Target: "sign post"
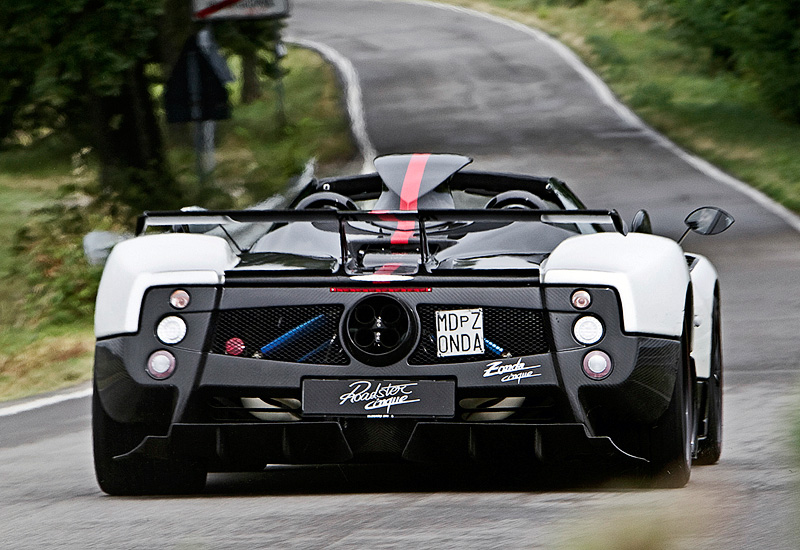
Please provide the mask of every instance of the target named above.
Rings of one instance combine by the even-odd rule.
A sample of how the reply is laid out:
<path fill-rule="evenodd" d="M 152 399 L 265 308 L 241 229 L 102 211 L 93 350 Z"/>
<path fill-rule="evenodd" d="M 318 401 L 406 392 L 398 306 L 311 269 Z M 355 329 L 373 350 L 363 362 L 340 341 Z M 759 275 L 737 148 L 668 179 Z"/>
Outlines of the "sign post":
<path fill-rule="evenodd" d="M 215 121 L 230 118 L 231 112 L 225 84 L 235 80 L 213 39 L 210 22 L 217 21 L 251 19 L 277 19 L 289 16 L 289 0 L 192 0 L 193 16 L 194 21 L 208 22 L 205 28 L 187 40 L 165 88 L 165 104 L 168 123 L 195 122 L 195 146 L 198 176 L 202 186 L 208 183 L 215 167 L 214 145 L 215 137 Z"/>
<path fill-rule="evenodd" d="M 230 118 L 231 114 L 226 83 L 233 81 L 233 76 L 213 40 L 210 28 L 206 28 L 187 40 L 176 64 L 166 84 L 165 98 L 167 121 L 171 123 L 186 122 L 195 122 L 195 146 L 198 176 L 202 185 L 208 182 L 215 167 L 214 145 L 215 121 Z"/>
<path fill-rule="evenodd" d="M 285 104 L 285 90 L 283 82 L 283 71 L 280 65 L 282 60 L 288 53 L 286 46 L 282 40 L 278 40 L 275 45 L 275 57 L 278 68 L 278 72 L 276 85 L 277 89 L 278 111 L 278 119 L 280 127 L 284 128 L 287 123 Z"/>

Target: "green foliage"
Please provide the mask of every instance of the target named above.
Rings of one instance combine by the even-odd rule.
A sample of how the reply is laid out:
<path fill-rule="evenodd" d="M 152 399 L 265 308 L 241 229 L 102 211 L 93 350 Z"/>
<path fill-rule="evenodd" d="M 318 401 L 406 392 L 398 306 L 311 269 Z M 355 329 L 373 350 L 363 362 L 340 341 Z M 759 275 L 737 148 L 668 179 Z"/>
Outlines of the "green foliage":
<path fill-rule="evenodd" d="M 596 57 L 599 64 L 603 67 L 602 72 L 604 77 L 614 79 L 622 78 L 628 70 L 630 61 L 622 52 L 614 39 L 608 37 L 600 34 L 591 34 L 586 39 L 586 43 L 592 47 L 593 53 Z"/>
<path fill-rule="evenodd" d="M 164 159 L 162 140 L 146 70 L 148 62 L 153 61 L 159 20 L 165 0 L 4 0 L 0 0 L 0 27 L 6 31 L 0 35 L 0 144 L 8 146 L 54 130 L 72 136 L 79 150 L 85 148 L 100 162 L 98 196 L 109 197 L 135 210 L 154 206 L 152 197 L 169 197 L 180 203 L 180 189 L 176 187 Z"/>
<path fill-rule="evenodd" d="M 225 21 L 214 25 L 214 33 L 216 41 L 223 47 L 238 55 L 268 51 L 273 51 L 276 42 L 280 37 L 280 32 L 285 24 L 279 20 L 244 20 L 240 21 Z M 275 65 L 273 60 L 264 65 Z"/>
<path fill-rule="evenodd" d="M 494 0 L 494 3 L 501 5 L 510 9 L 528 10 L 533 9 L 542 9 L 546 7 L 562 7 L 571 8 L 581 6 L 586 4 L 588 0 Z"/>
<path fill-rule="evenodd" d="M 598 34 L 593 34 L 587 37 L 586 42 L 591 45 L 601 64 L 627 65 L 628 61 L 616 45 L 613 40 Z"/>
<path fill-rule="evenodd" d="M 664 108 L 669 107 L 672 100 L 672 91 L 652 82 L 646 84 L 638 85 L 633 92 L 628 102 L 633 108 L 654 107 Z"/>
<path fill-rule="evenodd" d="M 677 36 L 691 44 L 709 49 L 712 61 L 711 69 L 733 71 L 756 82 L 764 99 L 779 115 L 795 122 L 800 122 L 800 3 L 786 0 L 665 0 L 658 2 L 650 0 L 647 4 L 652 12 L 663 11 L 671 17 Z"/>
<path fill-rule="evenodd" d="M 46 5 L 52 10 L 49 14 L 55 42 L 44 50 L 46 54 L 36 72 L 36 79 L 33 89 L 35 95 L 50 95 L 56 101 L 74 101 L 76 94 L 88 89 L 96 96 L 119 96 L 127 72 L 135 66 L 138 61 L 147 57 L 150 44 L 155 37 L 154 19 L 160 12 L 160 2 L 156 0 L 109 0 L 101 2 L 89 0 L 50 0 Z M 42 10 L 42 2 L 34 2 L 37 12 Z"/>
<path fill-rule="evenodd" d="M 3 0 L 0 10 L 0 56 L 0 120 L 5 122 L 0 128 L 0 137 L 6 137 L 9 131 L 20 127 L 28 129 L 68 123 L 67 117 L 86 116 L 81 111 L 92 97 L 116 96 L 120 94 L 125 78 L 137 62 L 147 57 L 156 34 L 154 23 L 160 11 L 161 0 L 50 0 L 44 3 L 37 0 Z"/>
<path fill-rule="evenodd" d="M 334 71 L 317 55 L 305 49 L 291 48 L 282 64 L 287 73 L 283 81 L 285 100 L 282 113 L 275 84 L 269 87 L 266 75 L 261 75 L 264 90 L 261 100 L 248 104 L 234 105 L 232 119 L 219 122 L 217 129 L 217 167 L 214 174 L 216 189 L 208 189 L 206 194 L 195 199 L 190 203 L 210 207 L 224 207 L 226 198 L 219 191 L 225 192 L 234 205 L 247 206 L 263 200 L 280 191 L 291 178 L 301 173 L 309 159 L 314 158 L 323 166 L 352 159 L 355 152 L 350 136 L 349 122 L 342 109 L 343 102 Z M 192 153 L 174 144 L 170 149 L 170 160 L 177 167 L 179 180 L 187 183 L 194 180 Z M 241 70 L 238 64 L 231 62 L 235 75 Z"/>
<path fill-rule="evenodd" d="M 262 95 L 261 77 L 276 79 L 281 77 L 280 61 L 275 51 L 280 37 L 280 32 L 284 25 L 281 20 L 246 20 L 222 22 L 214 27 L 214 31 L 217 42 L 226 50 L 241 58 L 241 102 L 247 104 L 259 99 Z"/>
<path fill-rule="evenodd" d="M 11 277 L 25 277 L 30 292 L 25 298 L 23 306 L 28 317 L 38 325 L 86 323 L 91 319 L 102 267 L 89 265 L 85 258 L 82 246 L 82 237 L 89 231 L 103 225 L 99 216 L 87 216 L 85 208 L 60 204 L 38 211 L 16 234 L 14 240 L 14 251 L 17 261 L 11 272 Z"/>
<path fill-rule="evenodd" d="M 99 163 L 82 147 L 59 131 L 26 144 L 8 147 L 0 153 L 0 276 L 4 280 L 0 288 L 0 400 L 21 397 L 91 379 L 91 314 L 101 268 L 87 264 L 82 251 L 82 237 L 91 230 L 131 231 L 132 225 L 121 220 L 136 213 L 128 206 L 95 200 L 103 190 L 95 181 Z M 181 184 L 190 190 L 186 204 L 197 204 L 212 208 L 248 205 L 281 190 L 289 178 L 298 174 L 310 157 L 319 159 L 322 173 L 330 173 L 331 165 L 351 160 L 354 152 L 335 74 L 318 56 L 305 50 L 292 49 L 284 64 L 290 70 L 285 80 L 287 125 L 277 125 L 274 91 L 267 89 L 264 99 L 245 106 L 234 106 L 234 118 L 219 125 L 217 155 L 219 160 L 214 179 L 217 185 L 201 188 L 196 185 L 194 152 L 179 139 L 170 142 L 170 158 Z M 165 208 L 170 198 L 155 192 L 153 199 Z"/>

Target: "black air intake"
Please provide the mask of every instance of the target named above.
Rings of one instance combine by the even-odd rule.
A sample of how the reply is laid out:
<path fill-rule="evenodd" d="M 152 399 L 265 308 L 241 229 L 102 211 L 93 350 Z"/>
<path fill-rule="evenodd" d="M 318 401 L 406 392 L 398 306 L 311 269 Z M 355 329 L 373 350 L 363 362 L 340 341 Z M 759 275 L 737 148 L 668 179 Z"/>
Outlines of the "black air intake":
<path fill-rule="evenodd" d="M 318 306 L 285 306 L 224 310 L 219 313 L 211 348 L 212 353 L 264 359 L 293 363 L 311 363 L 333 365 L 345 365 L 349 362 L 338 337 L 339 324 L 344 308 L 338 305 Z"/>

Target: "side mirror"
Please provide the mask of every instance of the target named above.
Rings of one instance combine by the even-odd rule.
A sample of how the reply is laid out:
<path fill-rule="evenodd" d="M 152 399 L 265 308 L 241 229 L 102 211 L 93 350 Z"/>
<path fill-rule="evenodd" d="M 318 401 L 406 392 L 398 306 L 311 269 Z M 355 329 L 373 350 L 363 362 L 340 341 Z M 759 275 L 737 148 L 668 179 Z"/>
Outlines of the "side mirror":
<path fill-rule="evenodd" d="M 686 217 L 685 222 L 687 229 L 678 242 L 681 243 L 690 231 L 703 235 L 715 235 L 723 232 L 729 228 L 735 221 L 733 217 L 722 209 L 715 207 L 702 207 L 693 211 Z"/>
<path fill-rule="evenodd" d="M 83 242 L 84 253 L 90 265 L 104 265 L 107 258 L 114 246 L 120 242 L 132 238 L 132 235 L 107 231 L 93 231 L 84 236 Z"/>
<path fill-rule="evenodd" d="M 649 214 L 645 209 L 640 209 L 635 215 L 631 224 L 630 232 L 652 234 L 652 226 Z"/>

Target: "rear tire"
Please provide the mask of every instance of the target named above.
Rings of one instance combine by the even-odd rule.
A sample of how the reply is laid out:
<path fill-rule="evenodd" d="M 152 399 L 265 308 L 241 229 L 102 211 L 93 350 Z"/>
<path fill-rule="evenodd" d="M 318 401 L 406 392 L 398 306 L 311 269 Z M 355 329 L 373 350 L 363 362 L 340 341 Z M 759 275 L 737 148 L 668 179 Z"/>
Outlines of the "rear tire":
<path fill-rule="evenodd" d="M 723 371 L 721 343 L 721 325 L 719 296 L 715 292 L 714 304 L 712 312 L 712 320 L 711 367 L 710 376 L 707 383 L 706 395 L 705 424 L 705 436 L 698 441 L 698 453 L 694 464 L 703 465 L 709 465 L 717 463 L 721 455 L 722 445 L 722 393 Z"/>
<path fill-rule="evenodd" d="M 653 486 L 667 488 L 679 488 L 685 486 L 690 478 L 692 462 L 692 444 L 695 432 L 693 428 L 694 419 L 689 350 L 687 331 L 685 326 L 684 335 L 681 340 L 681 361 L 679 365 L 672 397 L 666 412 L 650 430 L 650 476 Z"/>
<path fill-rule="evenodd" d="M 109 495 L 145 495 L 197 493 L 204 489 L 206 478 L 206 472 L 199 464 L 178 460 L 155 460 L 136 457 L 117 461 L 114 457 L 128 452 L 141 442 L 148 433 L 147 427 L 143 425 L 119 423 L 112 419 L 103 408 L 95 387 L 92 399 L 92 423 L 95 473 L 100 488 Z"/>

